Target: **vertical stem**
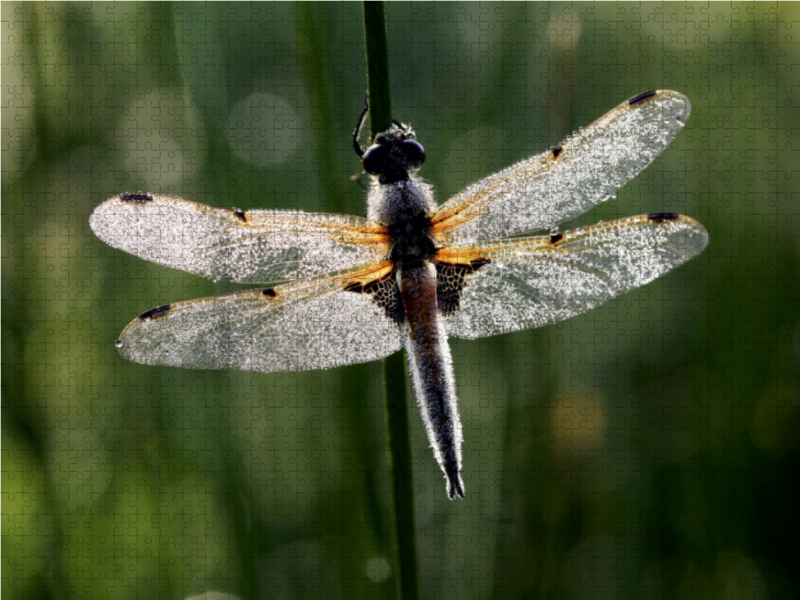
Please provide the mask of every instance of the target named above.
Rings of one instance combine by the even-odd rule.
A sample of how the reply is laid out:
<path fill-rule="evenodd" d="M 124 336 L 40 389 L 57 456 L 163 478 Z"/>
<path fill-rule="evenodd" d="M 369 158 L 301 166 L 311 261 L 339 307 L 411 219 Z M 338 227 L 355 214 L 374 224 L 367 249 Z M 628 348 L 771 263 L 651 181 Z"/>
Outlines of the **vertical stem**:
<path fill-rule="evenodd" d="M 416 549 L 416 531 L 414 519 L 414 505 L 408 410 L 405 381 L 404 353 L 401 351 L 383 360 L 383 372 L 386 391 L 386 405 L 388 448 L 388 463 L 390 475 L 390 491 L 392 500 L 391 513 L 392 547 L 394 558 L 394 574 L 397 598 L 404 600 L 414 600 L 418 597 Z"/>
<path fill-rule="evenodd" d="M 391 127 L 392 112 L 389 76 L 388 53 L 384 2 L 378 2 L 364 1 L 363 6 L 365 33 L 370 122 L 372 134 L 381 132 Z"/>
<path fill-rule="evenodd" d="M 407 397 L 406 393 L 404 356 L 401 351 L 383 360 L 383 373 L 385 386 L 388 447 L 388 464 L 390 476 L 392 548 L 394 567 L 395 594 L 398 600 L 417 600 L 418 594 L 416 545 L 416 530 L 414 520 L 414 504 Z M 384 2 L 363 2 L 367 64 L 367 72 L 371 129 L 373 134 L 391 127 L 391 104 L 387 42 Z"/>

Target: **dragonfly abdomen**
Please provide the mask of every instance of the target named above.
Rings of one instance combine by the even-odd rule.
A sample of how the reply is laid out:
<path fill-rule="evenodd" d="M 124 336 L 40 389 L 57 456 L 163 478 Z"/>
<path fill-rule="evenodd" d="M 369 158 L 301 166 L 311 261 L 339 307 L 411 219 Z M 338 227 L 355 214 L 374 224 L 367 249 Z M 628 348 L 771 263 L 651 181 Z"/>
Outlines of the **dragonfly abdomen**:
<path fill-rule="evenodd" d="M 428 261 L 421 261 L 398 268 L 398 282 L 404 306 L 408 327 L 408 334 L 405 343 L 417 397 L 426 427 L 428 437 L 436 458 L 448 481 L 448 496 L 452 499 L 465 496 L 461 474 L 461 457 L 462 429 L 458 414 L 452 360 L 445 327 L 437 306 L 436 271 L 434 264 Z"/>

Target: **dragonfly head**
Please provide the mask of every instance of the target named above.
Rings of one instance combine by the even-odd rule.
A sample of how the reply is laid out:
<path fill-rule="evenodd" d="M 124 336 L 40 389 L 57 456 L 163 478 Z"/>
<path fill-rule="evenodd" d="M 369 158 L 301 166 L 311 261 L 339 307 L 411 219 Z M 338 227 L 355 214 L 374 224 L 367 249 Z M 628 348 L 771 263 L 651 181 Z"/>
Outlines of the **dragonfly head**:
<path fill-rule="evenodd" d="M 363 166 L 366 172 L 378 178 L 381 185 L 410 180 L 409 172 L 419 169 L 425 161 L 424 147 L 416 141 L 415 135 L 411 127 L 395 120 L 393 126 L 384 132 L 376 135 L 370 146 L 365 151 L 358 141 L 369 110 L 369 106 L 365 95 L 365 106 L 360 116 L 353 134 L 353 148 L 362 161 Z"/>
<path fill-rule="evenodd" d="M 376 135 L 372 144 L 362 156 L 362 163 L 365 171 L 371 175 L 378 177 L 380 183 L 385 184 L 408 180 L 410 172 L 415 171 L 421 167 L 425 159 L 425 151 L 421 144 L 416 141 L 414 133 L 411 128 L 397 122 L 393 127 L 383 133 Z"/>

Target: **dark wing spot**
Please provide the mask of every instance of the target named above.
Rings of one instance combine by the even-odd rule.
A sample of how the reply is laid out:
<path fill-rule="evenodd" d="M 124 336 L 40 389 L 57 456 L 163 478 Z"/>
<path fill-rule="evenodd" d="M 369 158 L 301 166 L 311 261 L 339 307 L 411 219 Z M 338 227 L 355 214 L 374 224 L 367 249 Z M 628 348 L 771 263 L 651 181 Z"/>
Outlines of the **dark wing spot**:
<path fill-rule="evenodd" d="M 383 309 L 387 317 L 393 322 L 399 325 L 404 323 L 406 317 L 399 288 L 397 284 L 394 270 L 381 278 L 364 284 L 358 281 L 353 281 L 346 284 L 343 290 L 362 294 L 365 293 L 369 294 L 374 302 Z"/>
<path fill-rule="evenodd" d="M 651 213 L 647 215 L 647 220 L 654 222 L 659 223 L 667 221 L 677 220 L 680 215 L 676 213 Z"/>
<path fill-rule="evenodd" d="M 140 193 L 125 193 L 120 196 L 120 200 L 123 202 L 142 203 L 154 201 L 152 195 L 145 193 L 138 192 Z"/>
<path fill-rule="evenodd" d="M 236 218 L 240 221 L 244 223 L 248 222 L 247 221 L 246 215 L 244 211 L 240 210 L 234 210 L 233 213 Z"/>
<path fill-rule="evenodd" d="M 559 146 L 552 149 L 552 157 L 555 159 L 559 157 L 562 153 L 564 149 L 560 146 Z"/>
<path fill-rule="evenodd" d="M 441 262 L 436 262 L 437 278 L 437 306 L 444 316 L 449 316 L 458 310 L 462 293 L 468 277 L 480 268 L 492 262 L 487 258 L 472 259 L 469 264 L 453 264 Z"/>
<path fill-rule="evenodd" d="M 152 309 L 141 314 L 138 318 L 141 321 L 148 321 L 162 316 L 166 313 L 172 309 L 171 304 L 160 306 Z"/>
<path fill-rule="evenodd" d="M 658 91 L 647 91 L 631 98 L 627 102 L 629 106 L 633 106 L 643 101 L 656 95 Z"/>
<path fill-rule="evenodd" d="M 261 293 L 263 297 L 273 298 L 277 297 L 277 292 L 272 288 L 265 288 L 267 289 L 263 289 Z"/>
<path fill-rule="evenodd" d="M 550 241 L 549 239 L 550 244 L 554 246 L 564 239 L 564 237 L 565 237 L 563 233 L 558 233 L 550 236 Z"/>

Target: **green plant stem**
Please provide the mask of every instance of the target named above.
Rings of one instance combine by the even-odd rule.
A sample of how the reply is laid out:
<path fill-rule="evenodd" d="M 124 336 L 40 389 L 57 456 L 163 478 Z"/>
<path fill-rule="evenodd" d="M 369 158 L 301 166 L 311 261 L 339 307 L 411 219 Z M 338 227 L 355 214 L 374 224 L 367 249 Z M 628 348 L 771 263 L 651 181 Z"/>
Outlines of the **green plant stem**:
<path fill-rule="evenodd" d="M 383 131 L 391 127 L 392 116 L 387 43 L 384 2 L 374 2 L 366 1 L 363 5 L 365 32 L 370 126 L 373 134 Z"/>
<path fill-rule="evenodd" d="M 409 428 L 408 408 L 406 394 L 404 353 L 401 351 L 383 360 L 383 373 L 386 392 L 386 405 L 388 448 L 388 462 L 390 477 L 390 491 L 392 500 L 391 515 L 392 544 L 397 598 L 404 600 L 409 600 L 418 598 L 416 547 L 416 531 L 414 519 L 414 501 Z"/>
<path fill-rule="evenodd" d="M 401 351 L 383 360 L 383 372 L 385 388 L 388 449 L 388 464 L 390 476 L 391 511 L 391 527 L 392 535 L 391 550 L 394 566 L 395 595 L 400 600 L 417 600 L 418 594 L 416 540 L 416 530 L 414 520 L 414 502 L 407 398 L 406 394 L 404 353 Z M 367 74 L 371 130 L 373 134 L 389 129 L 392 118 L 384 2 L 363 2 L 367 64 Z"/>

